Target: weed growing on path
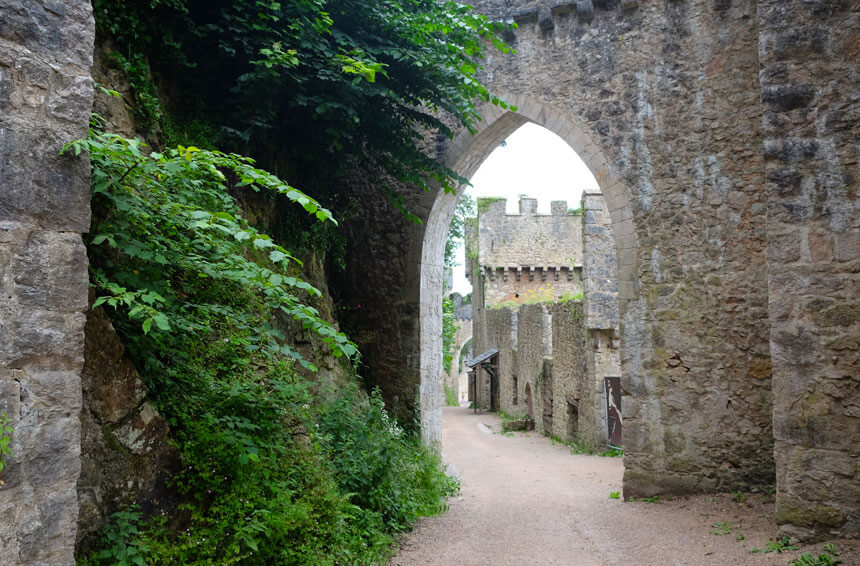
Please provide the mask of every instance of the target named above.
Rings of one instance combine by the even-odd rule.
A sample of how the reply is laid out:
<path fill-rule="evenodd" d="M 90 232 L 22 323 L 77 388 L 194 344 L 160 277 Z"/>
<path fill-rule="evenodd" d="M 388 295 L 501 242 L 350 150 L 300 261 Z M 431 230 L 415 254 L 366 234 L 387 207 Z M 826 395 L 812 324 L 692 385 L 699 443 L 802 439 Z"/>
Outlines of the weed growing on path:
<path fill-rule="evenodd" d="M 608 498 L 616 500 L 620 499 L 620 491 L 611 491 Z"/>
<path fill-rule="evenodd" d="M 798 558 L 790 562 L 790 566 L 836 566 L 844 562 L 838 558 L 839 552 L 831 542 L 823 546 L 823 552 L 814 558 L 809 552 L 805 552 Z"/>
<path fill-rule="evenodd" d="M 731 534 L 733 528 L 731 523 L 727 522 L 717 522 L 712 525 L 714 527 L 710 531 L 711 534 L 719 536 Z"/>
<path fill-rule="evenodd" d="M 793 545 L 792 546 L 788 537 L 783 538 L 776 541 L 767 542 L 766 546 L 768 548 L 760 548 L 754 547 L 749 550 L 749 553 L 753 554 L 757 553 L 761 554 L 770 553 L 779 553 L 790 550 L 797 550 L 799 547 Z"/>

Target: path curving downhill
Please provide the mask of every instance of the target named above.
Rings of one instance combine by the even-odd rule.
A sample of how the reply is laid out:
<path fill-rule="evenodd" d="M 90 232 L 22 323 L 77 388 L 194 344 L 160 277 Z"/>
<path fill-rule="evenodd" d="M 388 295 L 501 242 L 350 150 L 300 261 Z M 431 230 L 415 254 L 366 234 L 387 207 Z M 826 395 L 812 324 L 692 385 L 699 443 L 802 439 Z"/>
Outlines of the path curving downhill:
<path fill-rule="evenodd" d="M 763 504 L 760 495 L 752 494 L 740 505 L 728 494 L 686 497 L 652 503 L 642 501 L 626 502 L 609 498 L 610 492 L 622 489 L 623 460 L 570 454 L 570 449 L 532 432 L 500 435 L 500 418 L 489 413 L 475 414 L 468 408 L 446 407 L 443 411 L 443 455 L 451 473 L 461 478 L 461 493 L 450 500 L 450 508 L 444 515 L 421 520 L 414 531 L 401 539 L 401 547 L 390 566 L 436 565 L 495 566 L 520 565 L 655 565 L 786 565 L 804 550 L 817 554 L 821 545 L 779 554 L 749 554 L 750 547 L 764 547 L 775 532 L 772 503 Z M 844 564 L 860 564 L 860 546 L 855 542 L 838 541 Z M 731 523 L 731 534 L 712 534 L 714 523 Z"/>

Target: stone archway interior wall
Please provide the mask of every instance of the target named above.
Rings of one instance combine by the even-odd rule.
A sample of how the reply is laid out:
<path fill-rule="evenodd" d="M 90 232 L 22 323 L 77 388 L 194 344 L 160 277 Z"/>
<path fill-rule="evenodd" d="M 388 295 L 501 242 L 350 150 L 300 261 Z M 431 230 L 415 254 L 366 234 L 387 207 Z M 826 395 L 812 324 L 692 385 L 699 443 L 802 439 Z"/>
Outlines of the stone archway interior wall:
<path fill-rule="evenodd" d="M 766 181 L 769 198 L 767 224 L 771 336 L 774 378 L 774 429 L 777 470 L 777 516 L 781 534 L 809 538 L 829 533 L 856 537 L 860 529 L 860 380 L 860 142 L 860 9 L 855 2 L 783 2 L 776 0 L 758 1 Z"/>
<path fill-rule="evenodd" d="M 36 2 L 14 0 L 3 3 L 0 27 L 0 298 L 0 413 L 7 416 L 14 430 L 11 436 L 12 452 L 0 477 L 0 564 L 72 564 L 78 509 L 75 487 L 80 468 L 80 442 L 81 370 L 83 363 L 85 314 L 87 306 L 87 258 L 81 236 L 90 226 L 88 161 L 58 156 L 65 142 L 85 137 L 92 106 L 92 58 L 94 31 L 90 1 Z"/>
<path fill-rule="evenodd" d="M 519 107 L 518 113 L 558 134 L 586 161 L 603 191 L 617 248 L 622 358 L 626 495 L 742 488 L 774 482 L 767 301 L 764 173 L 758 69 L 758 26 L 755 1 L 721 2 L 686 0 L 662 2 L 478 3 L 478 10 L 498 19 L 515 19 L 520 26 L 511 39 L 517 55 L 490 54 L 485 74 L 492 91 L 511 94 L 509 101 Z M 468 139 L 455 139 L 447 156 L 471 153 Z"/>

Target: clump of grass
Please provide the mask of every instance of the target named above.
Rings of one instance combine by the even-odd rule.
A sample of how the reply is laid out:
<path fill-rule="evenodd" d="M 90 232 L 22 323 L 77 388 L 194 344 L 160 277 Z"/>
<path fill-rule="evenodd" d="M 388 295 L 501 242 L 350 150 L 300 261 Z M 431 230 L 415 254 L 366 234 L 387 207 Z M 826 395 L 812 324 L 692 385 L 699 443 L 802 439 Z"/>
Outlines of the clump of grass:
<path fill-rule="evenodd" d="M 753 554 L 760 553 L 758 554 L 773 553 L 780 553 L 791 550 L 796 550 L 800 547 L 791 544 L 788 536 L 775 541 L 771 541 L 766 544 L 766 548 L 760 548 L 754 547 L 749 550 L 749 553 Z"/>
<path fill-rule="evenodd" d="M 832 543 L 828 543 L 823 546 L 823 552 L 814 557 L 809 552 L 805 552 L 798 558 L 790 562 L 790 566 L 835 566 L 844 563 L 838 557 L 840 553 Z"/>

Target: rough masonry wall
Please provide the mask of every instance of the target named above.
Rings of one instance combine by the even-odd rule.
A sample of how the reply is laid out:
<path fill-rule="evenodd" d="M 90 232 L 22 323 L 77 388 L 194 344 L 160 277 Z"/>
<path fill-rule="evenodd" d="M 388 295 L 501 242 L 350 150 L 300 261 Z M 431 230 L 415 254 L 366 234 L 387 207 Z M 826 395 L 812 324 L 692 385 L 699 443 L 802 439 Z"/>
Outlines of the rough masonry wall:
<path fill-rule="evenodd" d="M 582 232 L 580 216 L 569 214 L 566 201 L 552 201 L 551 215 L 537 215 L 537 199 L 520 197 L 519 214 L 511 215 L 505 213 L 506 199 L 478 198 L 478 224 L 477 247 L 470 248 L 477 254 L 486 287 L 485 298 L 489 305 L 555 301 L 564 296 L 574 296 L 582 293 L 581 271 L 582 261 Z"/>
<path fill-rule="evenodd" d="M 568 214 L 567 203 L 563 201 L 552 201 L 551 215 L 537 214 L 537 199 L 519 198 L 519 214 L 511 215 L 505 213 L 506 199 L 482 199 L 478 200 L 479 246 L 479 263 L 483 266 L 493 267 L 502 266 L 544 267 L 559 266 L 582 266 L 581 220 L 579 215 Z"/>
<path fill-rule="evenodd" d="M 553 433 L 564 441 L 571 442 L 581 437 L 588 439 L 589 444 L 595 436 L 596 425 L 595 420 L 596 393 L 593 383 L 594 379 L 587 372 L 586 358 L 589 352 L 586 342 L 582 302 L 571 302 L 551 305 L 551 324 L 553 387 Z"/>
<path fill-rule="evenodd" d="M 754 0 L 676 0 L 647 2 L 589 2 L 547 4 L 478 2 L 478 10 L 500 19 L 515 18 L 521 24 L 512 39 L 517 55 L 493 54 L 487 64 L 490 87 L 519 107 L 519 113 L 550 128 L 570 143 L 591 167 L 606 199 L 619 249 L 619 291 L 622 317 L 625 495 L 741 488 L 774 482 L 771 430 L 770 361 L 765 250 L 766 206 L 758 76 L 758 22 Z"/>
<path fill-rule="evenodd" d="M 543 305 L 522 305 L 518 310 L 516 322 L 517 326 L 517 345 L 516 366 L 514 373 L 517 377 L 517 404 L 513 405 L 509 396 L 503 399 L 509 404 L 502 407 L 512 413 L 529 414 L 529 409 L 525 392 L 527 383 L 532 394 L 532 417 L 535 422 L 536 430 L 543 432 L 542 423 L 539 417 L 543 410 L 543 404 L 537 393 L 539 389 L 539 378 L 545 357 L 545 342 L 547 338 L 546 315 Z"/>
<path fill-rule="evenodd" d="M 774 429 L 777 472 L 777 518 L 781 534 L 806 538 L 860 534 L 860 318 L 860 108 L 860 8 L 855 1 L 791 2 L 764 0 L 758 2 L 759 41 L 768 203 L 767 218 L 771 337 L 774 377 Z"/>
<path fill-rule="evenodd" d="M 483 315 L 484 323 L 483 330 L 472 340 L 476 347 L 475 351 L 477 356 L 489 349 L 499 349 L 497 366 L 499 389 L 499 398 L 501 409 L 510 408 L 510 399 L 512 395 L 511 378 L 515 369 L 515 361 L 516 353 L 514 340 L 516 336 L 516 314 L 512 309 L 506 308 L 498 309 L 485 309 Z M 478 367 L 477 376 L 477 406 L 482 409 L 490 409 L 490 376 L 488 372 Z"/>
<path fill-rule="evenodd" d="M 84 312 L 87 307 L 87 257 L 80 234 L 89 229 L 89 162 L 57 155 L 66 142 L 85 137 L 92 105 L 91 71 L 94 29 L 90 1 L 40 2 L 12 0 L 0 8 L 0 298 L 0 413 L 10 418 L 13 455 L 7 458 L 0 488 L 0 564 L 55 565 L 72 564 L 78 509 L 75 487 L 80 468 L 80 442 L 81 370 L 84 359 Z"/>
<path fill-rule="evenodd" d="M 586 328 L 619 330 L 618 280 L 617 251 L 611 225 L 612 221 L 603 196 L 598 193 L 584 193 L 582 199 L 582 236 L 583 258 L 582 278 L 585 324 Z"/>

